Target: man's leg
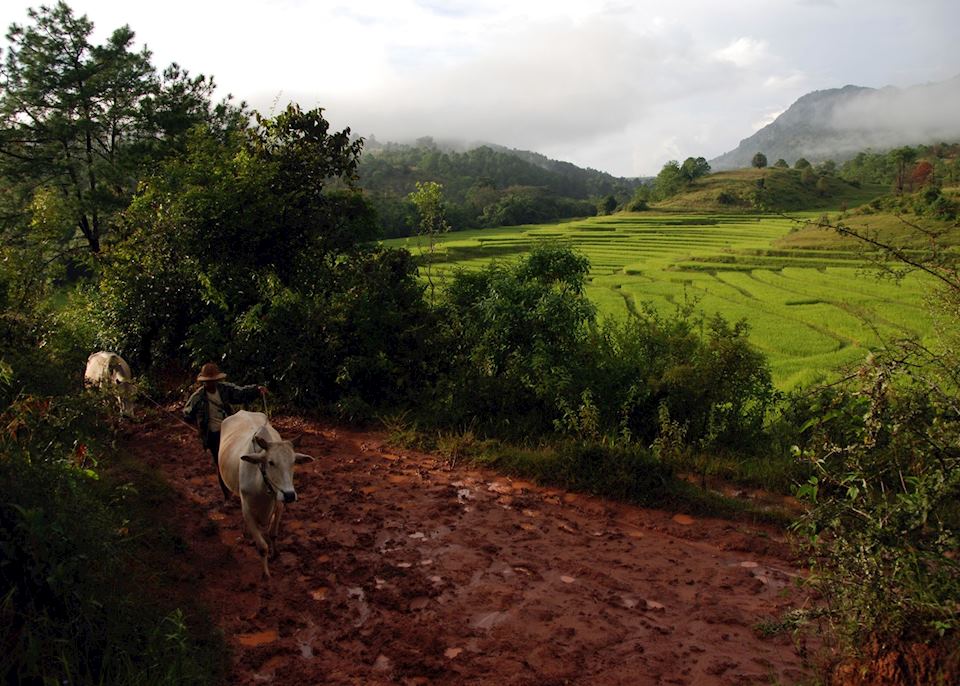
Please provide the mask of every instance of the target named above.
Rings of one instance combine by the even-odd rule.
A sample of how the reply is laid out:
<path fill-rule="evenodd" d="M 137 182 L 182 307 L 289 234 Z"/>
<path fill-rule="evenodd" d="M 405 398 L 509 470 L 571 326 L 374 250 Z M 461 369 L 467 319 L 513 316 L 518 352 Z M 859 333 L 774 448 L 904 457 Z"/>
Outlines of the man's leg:
<path fill-rule="evenodd" d="M 219 454 L 220 432 L 209 432 L 207 444 L 212 456 L 212 460 L 214 468 L 217 474 L 219 483 L 225 500 L 229 500 L 230 492 L 224 482 L 220 473 L 218 456 Z"/>

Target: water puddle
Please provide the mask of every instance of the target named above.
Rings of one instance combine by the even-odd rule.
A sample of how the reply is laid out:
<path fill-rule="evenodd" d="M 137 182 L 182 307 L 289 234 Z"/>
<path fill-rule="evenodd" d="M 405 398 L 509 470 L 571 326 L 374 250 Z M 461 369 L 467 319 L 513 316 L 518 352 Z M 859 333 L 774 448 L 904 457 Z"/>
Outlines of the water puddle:
<path fill-rule="evenodd" d="M 476 615 L 470 624 L 472 628 L 483 630 L 489 630 L 507 619 L 509 613 L 502 611 L 495 611 Z"/>

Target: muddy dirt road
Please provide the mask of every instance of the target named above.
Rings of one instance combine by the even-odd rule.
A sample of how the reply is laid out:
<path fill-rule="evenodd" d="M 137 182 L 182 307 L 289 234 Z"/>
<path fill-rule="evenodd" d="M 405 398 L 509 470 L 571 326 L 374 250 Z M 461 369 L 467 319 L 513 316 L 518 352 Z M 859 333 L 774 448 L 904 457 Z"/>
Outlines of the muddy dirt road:
<path fill-rule="evenodd" d="M 176 510 L 186 538 L 190 581 L 223 629 L 235 653 L 230 684 L 634 684 L 713 685 L 795 683 L 811 675 L 790 637 L 758 638 L 753 627 L 805 602 L 792 581 L 800 572 L 791 565 L 788 548 L 776 532 L 752 526 L 626 506 L 546 488 L 472 469 L 449 469 L 430 456 L 391 449 L 376 434 L 361 434 L 289 417 L 274 417 L 273 423 L 285 438 L 305 431 L 301 449 L 318 459 L 297 469 L 298 501 L 286 509 L 271 580 L 263 582 L 255 548 L 243 533 L 239 503 L 224 504 L 209 462 L 190 433 L 170 418 L 154 414 L 132 430 L 127 445 L 139 458 L 163 471 L 182 497 Z"/>

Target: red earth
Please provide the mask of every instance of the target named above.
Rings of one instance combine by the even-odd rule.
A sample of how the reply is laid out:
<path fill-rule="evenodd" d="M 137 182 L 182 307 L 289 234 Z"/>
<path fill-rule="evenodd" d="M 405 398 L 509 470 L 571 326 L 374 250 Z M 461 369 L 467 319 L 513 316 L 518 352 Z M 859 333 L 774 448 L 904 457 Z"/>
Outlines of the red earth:
<path fill-rule="evenodd" d="M 243 534 L 239 501 L 224 503 L 209 460 L 188 428 L 165 415 L 153 414 L 131 429 L 125 444 L 136 457 L 164 474 L 179 496 L 174 515 L 186 541 L 190 585 L 224 632 L 234 656 L 228 684 L 578 684 L 685 685 L 794 684 L 814 677 L 805 640 L 784 634 L 762 639 L 756 627 L 810 601 L 795 582 L 802 575 L 782 534 L 775 529 L 635 507 L 545 487 L 468 467 L 451 468 L 439 457 L 389 447 L 382 436 L 288 416 L 274 416 L 271 423 L 287 438 L 304 433 L 300 449 L 318 459 L 299 467 L 295 479 L 299 500 L 286 508 L 269 581 L 261 578 L 261 566 L 249 536 Z"/>

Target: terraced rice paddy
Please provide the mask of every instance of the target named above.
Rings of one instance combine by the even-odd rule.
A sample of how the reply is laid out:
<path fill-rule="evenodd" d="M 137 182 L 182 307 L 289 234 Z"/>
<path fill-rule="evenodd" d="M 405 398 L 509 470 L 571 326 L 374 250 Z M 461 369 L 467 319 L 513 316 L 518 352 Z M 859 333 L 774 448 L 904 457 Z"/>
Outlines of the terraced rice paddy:
<path fill-rule="evenodd" d="M 857 253 L 841 250 L 775 249 L 772 243 L 798 225 L 780 216 L 734 215 L 651 215 L 643 214 L 594 218 L 569 223 L 452 233 L 440 238 L 432 264 L 433 282 L 440 284 L 457 270 L 480 269 L 494 259 L 511 261 L 526 253 L 537 241 L 554 241 L 570 246 L 591 260 L 589 295 L 601 314 L 621 318 L 647 304 L 666 314 L 689 300 L 707 314 L 720 313 L 730 320 L 745 319 L 751 324 L 751 341 L 768 356 L 778 385 L 787 388 L 833 375 L 845 365 L 859 361 L 889 338 L 910 335 L 925 337 L 933 327 L 924 300 L 931 282 L 913 274 L 898 284 L 877 278 Z M 415 254 L 423 250 L 424 238 L 387 240 L 388 245 L 408 247 Z"/>

